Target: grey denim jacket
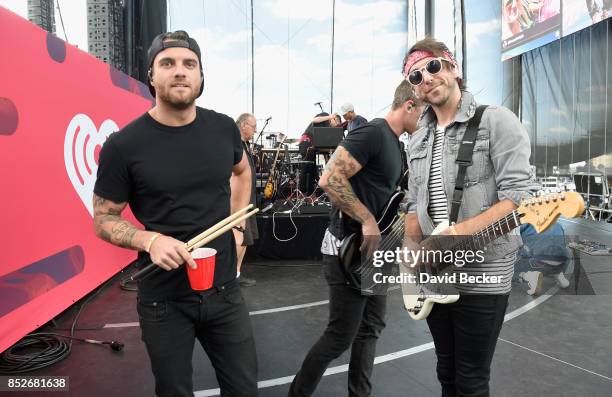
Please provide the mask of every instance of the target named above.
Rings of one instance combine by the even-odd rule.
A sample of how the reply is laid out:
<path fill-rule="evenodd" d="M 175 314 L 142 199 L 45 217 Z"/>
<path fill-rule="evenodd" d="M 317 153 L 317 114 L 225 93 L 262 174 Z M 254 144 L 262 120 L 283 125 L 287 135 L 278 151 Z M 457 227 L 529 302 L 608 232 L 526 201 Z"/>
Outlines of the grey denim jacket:
<path fill-rule="evenodd" d="M 463 196 L 457 222 L 479 214 L 503 199 L 509 199 L 518 205 L 523 200 L 530 197 L 529 191 L 531 186 L 530 143 L 526 131 L 516 116 L 506 107 L 488 106 L 483 113 L 477 135 L 473 156 L 473 164 L 467 168 Z M 436 117 L 432 108 L 427 106 L 419 119 L 417 131 L 410 137 L 407 147 L 409 165 L 408 200 L 408 212 L 416 212 L 420 226 L 424 236 L 430 235 L 434 228 L 432 221 L 428 213 L 429 195 L 428 187 L 434 136 L 436 125 Z M 441 166 L 443 182 L 447 198 L 449 215 L 458 167 L 455 162 L 458 150 L 469 121 L 474 115 L 477 105 L 472 94 L 467 91 L 462 91 L 461 102 L 453 122 L 447 126 L 443 143 L 443 153 Z M 487 247 L 485 260 L 499 259 L 517 250 L 521 244 L 520 237 L 516 234 L 503 236 Z"/>

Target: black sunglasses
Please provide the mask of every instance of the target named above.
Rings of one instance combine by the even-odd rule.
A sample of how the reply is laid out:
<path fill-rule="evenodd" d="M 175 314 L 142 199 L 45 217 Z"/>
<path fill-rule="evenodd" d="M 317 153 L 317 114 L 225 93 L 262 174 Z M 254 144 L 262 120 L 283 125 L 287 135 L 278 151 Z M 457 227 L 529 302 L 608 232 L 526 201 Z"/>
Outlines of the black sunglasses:
<path fill-rule="evenodd" d="M 429 61 L 423 68 L 412 70 L 414 71 L 410 72 L 407 78 L 408 81 L 411 85 L 416 86 L 420 85 L 423 81 L 423 70 L 426 70 L 429 75 L 434 75 L 438 73 L 442 70 L 442 61 L 451 62 L 446 59 L 441 57 L 439 57 Z"/>

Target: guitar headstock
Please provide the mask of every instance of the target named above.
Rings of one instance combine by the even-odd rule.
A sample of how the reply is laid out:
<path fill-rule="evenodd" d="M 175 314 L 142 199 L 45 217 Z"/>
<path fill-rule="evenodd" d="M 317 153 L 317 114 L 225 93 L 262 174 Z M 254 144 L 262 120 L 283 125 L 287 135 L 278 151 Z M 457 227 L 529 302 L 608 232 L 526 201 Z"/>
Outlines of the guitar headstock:
<path fill-rule="evenodd" d="M 523 201 L 517 210 L 521 215 L 521 224 L 530 223 L 538 233 L 545 231 L 549 226 L 555 222 L 560 215 L 562 215 L 567 218 L 571 218 L 579 216 L 584 212 L 584 201 L 581 195 L 575 192 L 563 192 L 544 195 Z"/>

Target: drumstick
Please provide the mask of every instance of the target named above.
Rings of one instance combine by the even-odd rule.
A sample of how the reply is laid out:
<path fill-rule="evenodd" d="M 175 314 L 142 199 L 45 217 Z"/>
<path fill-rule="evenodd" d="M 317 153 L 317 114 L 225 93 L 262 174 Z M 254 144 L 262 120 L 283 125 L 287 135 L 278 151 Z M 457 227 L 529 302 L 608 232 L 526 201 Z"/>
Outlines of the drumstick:
<path fill-rule="evenodd" d="M 214 233 L 217 230 L 226 224 L 233 221 L 235 219 L 246 212 L 253 207 L 253 204 L 250 204 L 242 209 L 237 211 L 233 214 L 228 217 L 223 219 L 203 232 L 198 235 L 187 242 L 186 245 L 187 246 L 193 245 L 210 234 Z"/>
<path fill-rule="evenodd" d="M 259 208 L 255 208 L 255 209 L 247 213 L 236 219 L 232 222 L 226 225 L 209 235 L 200 240 L 192 245 L 186 243 L 186 248 L 189 252 L 204 245 L 218 237 L 232 228 L 237 225 L 244 220 L 259 212 Z"/>
<path fill-rule="evenodd" d="M 250 205 L 238 211 L 231 216 L 221 221 L 192 239 L 187 243 L 185 243 L 185 248 L 189 251 L 200 247 L 216 238 L 244 220 L 260 211 L 257 208 L 238 218 L 234 215 L 242 213 L 252 207 L 252 203 Z M 151 263 L 131 276 L 130 277 L 130 281 L 136 281 L 143 278 L 158 272 L 162 270 L 162 269 L 153 263 Z M 217 230 L 214 229 L 220 224 L 226 224 L 225 226 Z M 227 225 L 226 223 L 229 218 L 235 219 Z M 207 235 L 203 239 L 201 235 Z"/>

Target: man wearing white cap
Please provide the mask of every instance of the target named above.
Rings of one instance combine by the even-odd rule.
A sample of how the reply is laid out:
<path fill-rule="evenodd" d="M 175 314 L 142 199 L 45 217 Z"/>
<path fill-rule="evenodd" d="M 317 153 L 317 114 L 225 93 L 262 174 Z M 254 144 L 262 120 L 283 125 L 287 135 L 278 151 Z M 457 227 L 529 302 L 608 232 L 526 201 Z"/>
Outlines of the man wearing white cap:
<path fill-rule="evenodd" d="M 355 113 L 353 104 L 347 102 L 341 106 L 340 113 L 347 122 L 348 120 L 347 133 L 354 129 L 359 127 L 367 123 L 367 120 L 363 117 Z"/>

